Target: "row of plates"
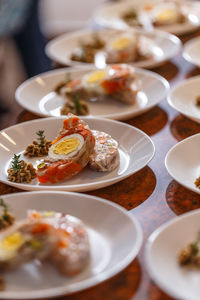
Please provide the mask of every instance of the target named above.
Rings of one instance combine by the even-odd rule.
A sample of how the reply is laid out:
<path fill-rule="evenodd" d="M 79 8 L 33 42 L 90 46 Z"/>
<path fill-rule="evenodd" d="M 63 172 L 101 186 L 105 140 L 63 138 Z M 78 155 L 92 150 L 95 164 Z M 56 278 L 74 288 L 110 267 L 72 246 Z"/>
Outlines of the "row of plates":
<path fill-rule="evenodd" d="M 6 290 L 0 292 L 0 299 L 37 299 L 48 298 L 65 295 L 85 289 L 95 285 L 113 276 L 125 268 L 137 256 L 142 244 L 142 232 L 141 227 L 135 217 L 120 206 L 108 201 L 92 196 L 67 192 L 38 192 L 20 193 L 2 196 L 4 200 L 8 204 L 17 220 L 24 219 L 28 209 L 42 210 L 47 209 L 53 211 L 66 212 L 79 218 L 85 223 L 89 236 L 91 258 L 89 266 L 80 274 L 70 278 L 59 275 L 51 266 L 46 264 L 40 265 L 35 262 L 28 263 L 14 271 L 5 274 Z M 176 218 L 158 228 L 149 238 L 146 244 L 145 251 L 145 259 L 148 271 L 153 279 L 161 288 L 172 296 L 181 299 L 198 300 L 200 291 L 199 284 L 200 275 L 199 271 L 191 270 L 187 271 L 180 268 L 177 261 L 177 256 L 181 249 L 191 242 L 195 240 L 199 227 L 200 210 L 196 210 Z"/>

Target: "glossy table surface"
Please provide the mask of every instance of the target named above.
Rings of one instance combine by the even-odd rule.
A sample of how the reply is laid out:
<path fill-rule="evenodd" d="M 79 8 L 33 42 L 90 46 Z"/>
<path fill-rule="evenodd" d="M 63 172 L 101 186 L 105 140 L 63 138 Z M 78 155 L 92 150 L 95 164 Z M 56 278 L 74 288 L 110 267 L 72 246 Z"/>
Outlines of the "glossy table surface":
<path fill-rule="evenodd" d="M 114 277 L 99 285 L 84 291 L 68 296 L 64 296 L 58 299 L 73 300 L 78 300 L 82 299 L 93 300 L 128 300 L 132 299 L 137 300 L 167 300 L 172 298 L 160 290 L 151 280 L 145 267 L 144 258 L 144 245 L 149 235 L 157 228 L 166 221 L 186 212 L 200 207 L 200 195 L 194 193 L 186 189 L 173 180 L 167 172 L 164 163 L 165 156 L 169 149 L 179 141 L 187 137 L 200 132 L 200 125 L 192 121 L 181 115 L 169 106 L 165 98 L 160 104 L 142 115 L 127 121 L 127 123 L 137 127 L 142 130 L 150 136 L 155 144 L 156 148 L 156 152 L 155 156 L 148 166 L 121 182 L 111 186 L 90 192 L 89 194 L 101 197 L 116 202 L 128 210 L 137 218 L 143 228 L 144 236 L 144 240 L 143 245 L 136 259 L 123 271 Z M 166 63 L 162 66 L 153 70 L 167 79 L 172 87 L 184 79 L 200 74 L 200 70 L 184 60 L 180 54 L 171 61 Z M 21 109 L 21 113 L 17 114 L 13 112 L 5 118 L 0 118 L 0 128 L 20 122 L 34 119 L 39 117 Z M 0 182 L 0 195 L 21 191 Z M 200 35 L 200 31 L 180 38 L 184 42 L 194 37 Z"/>

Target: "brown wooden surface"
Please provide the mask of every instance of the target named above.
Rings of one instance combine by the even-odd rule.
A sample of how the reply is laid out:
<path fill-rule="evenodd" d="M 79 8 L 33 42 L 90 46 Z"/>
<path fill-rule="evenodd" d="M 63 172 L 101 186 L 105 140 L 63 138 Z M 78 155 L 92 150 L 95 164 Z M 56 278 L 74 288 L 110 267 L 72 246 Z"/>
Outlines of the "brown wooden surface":
<path fill-rule="evenodd" d="M 187 137 L 200 132 L 200 125 L 179 114 L 168 105 L 165 98 L 160 104 L 144 114 L 133 119 L 127 121 L 127 123 L 137 127 L 150 135 L 156 147 L 156 154 L 151 163 L 140 171 L 119 183 L 111 186 L 90 192 L 91 195 L 99 196 L 119 204 L 129 210 L 138 219 L 142 226 L 144 234 L 144 240 L 142 248 L 138 256 L 126 269 L 116 276 L 97 286 L 75 294 L 56 299 L 75 300 L 85 299 L 90 300 L 128 300 L 132 299 L 137 300 L 166 300 L 173 299 L 161 291 L 151 280 L 146 270 L 144 262 L 144 246 L 147 239 L 150 234 L 163 223 L 172 218 L 183 213 L 200 207 L 200 196 L 186 189 L 177 183 L 170 177 L 165 168 L 164 161 L 165 156 L 169 149 L 179 141 Z M 154 70 L 167 79 L 172 87 L 185 78 L 200 74 L 200 70 L 187 62 L 180 55 L 171 61 Z M 31 120 L 38 117 L 30 113 L 21 109 L 21 113 L 12 111 L 0 118 L 0 128 L 2 129 L 9 125 L 24 121 Z M 19 190 L 0 183 L 0 194 L 18 192 Z M 200 32 L 196 32 L 186 36 L 181 40 L 185 41 L 195 36 L 200 35 Z"/>

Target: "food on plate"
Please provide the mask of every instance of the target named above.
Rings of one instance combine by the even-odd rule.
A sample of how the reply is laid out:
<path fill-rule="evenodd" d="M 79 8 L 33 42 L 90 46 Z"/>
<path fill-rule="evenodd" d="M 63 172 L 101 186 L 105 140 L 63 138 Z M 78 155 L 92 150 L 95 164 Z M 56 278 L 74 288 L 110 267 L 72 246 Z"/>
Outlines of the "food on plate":
<path fill-rule="evenodd" d="M 97 171 L 102 171 L 102 172 L 106 171 L 110 171 L 114 170 L 118 165 L 119 167 L 119 158 L 118 145 L 117 141 L 112 138 L 109 134 L 95 130 L 92 130 L 92 134 L 94 135 L 95 139 L 95 143 L 94 152 L 91 154 L 89 162 L 89 166 L 93 169 Z"/>
<path fill-rule="evenodd" d="M 63 213 L 56 212 L 52 211 L 44 211 L 40 212 L 36 211 L 29 211 L 29 220 L 34 221 L 34 220 L 46 223 L 54 227 L 58 242 L 56 243 L 48 257 L 48 261 L 54 264 L 59 271 L 61 273 L 65 275 L 74 275 L 82 271 L 84 267 L 88 264 L 89 260 L 90 249 L 88 235 L 86 228 L 81 220 L 73 216 Z"/>
<path fill-rule="evenodd" d="M 200 107 L 200 96 L 199 94 L 196 98 L 196 106 L 199 107 Z"/>
<path fill-rule="evenodd" d="M 15 217 L 10 213 L 7 205 L 1 197 L 0 200 L 0 206 L 2 211 L 0 217 L 0 231 L 1 231 L 11 226 L 11 224 L 12 226 L 15 220 Z"/>
<path fill-rule="evenodd" d="M 67 93 L 66 88 L 67 84 L 72 81 L 70 73 L 67 73 L 66 80 L 67 81 L 63 81 L 59 82 L 54 89 L 55 92 L 60 95 L 64 97 L 65 101 L 60 111 L 61 115 L 68 115 L 68 113 L 71 113 L 77 115 L 85 115 L 89 114 L 89 107 L 87 103 L 82 99 L 81 99 L 79 94 L 78 94 L 71 96 L 71 95 Z"/>
<path fill-rule="evenodd" d="M 21 154 L 17 155 L 15 154 L 13 158 L 11 168 L 7 170 L 8 174 L 8 180 L 19 183 L 25 182 L 29 183 L 33 178 L 37 177 L 39 183 L 44 184 L 48 183 L 52 184 L 65 181 L 79 173 L 88 165 L 91 169 L 99 171 L 113 171 L 119 164 L 119 160 L 118 143 L 111 136 L 106 133 L 95 130 L 90 130 L 88 124 L 79 118 L 79 117 L 69 113 L 67 118 L 63 120 L 63 128 L 58 132 L 58 136 L 51 142 L 47 141 L 44 135 L 44 131 L 40 129 L 37 133 L 39 136 L 40 143 L 43 145 L 48 144 L 48 151 L 46 150 L 44 158 L 39 161 L 38 160 L 34 161 L 37 165 L 36 170 L 33 166 L 20 159 Z M 32 151 L 30 157 L 38 157 Z M 37 147 L 40 144 L 36 144 Z M 27 154 L 27 148 L 25 152 Z"/>
<path fill-rule="evenodd" d="M 130 30 L 131 31 L 115 31 L 108 37 L 102 37 L 102 43 L 104 46 L 100 49 L 91 47 L 91 53 L 88 57 L 83 50 L 78 47 L 73 51 L 77 54 L 72 53 L 71 59 L 75 61 L 90 63 L 93 63 L 100 58 L 98 58 L 101 53 L 102 58 L 103 57 L 107 64 L 118 63 L 134 62 L 144 60 L 149 58 L 152 54 L 152 39 L 148 38 L 141 34 L 139 34 Z M 146 40 L 146 48 L 143 47 L 143 40 Z"/>
<path fill-rule="evenodd" d="M 196 187 L 200 189 L 200 176 L 197 178 L 196 179 L 194 183 Z"/>
<path fill-rule="evenodd" d="M 89 63 L 94 62 L 94 58 L 96 53 L 100 50 L 104 48 L 105 44 L 105 41 L 99 36 L 97 32 L 95 33 L 93 33 L 90 41 L 82 41 L 84 40 L 79 41 L 79 46 L 76 48 L 75 49 L 71 56 L 71 59 L 75 61 L 77 61 Z"/>
<path fill-rule="evenodd" d="M 39 157 L 44 156 L 48 154 L 49 147 L 51 146 L 51 141 L 48 141 L 45 136 L 44 134 L 44 130 L 40 130 L 37 132 L 36 133 L 38 137 L 37 140 L 39 141 L 34 140 L 26 149 L 24 155 L 30 157 Z"/>
<path fill-rule="evenodd" d="M 80 98 L 78 94 L 71 98 L 69 97 L 70 96 L 66 97 L 66 101 L 60 111 L 61 115 L 68 115 L 68 113 L 72 113 L 78 115 L 88 115 L 89 113 L 89 107 L 86 101 L 80 99 Z"/>
<path fill-rule="evenodd" d="M 36 171 L 32 164 L 29 164 L 24 161 L 25 160 L 20 160 L 20 154 L 18 155 L 14 154 L 14 156 L 11 163 L 11 167 L 7 170 L 8 176 L 8 180 L 13 182 L 20 183 L 26 182 L 28 183 L 32 181 L 36 176 Z"/>
<path fill-rule="evenodd" d="M 77 218 L 67 214 L 53 211 L 40 211 L 30 210 L 26 219 L 18 221 L 12 226 L 0 233 L 0 272 L 3 273 L 17 268 L 26 263 L 36 259 L 41 261 L 42 263 L 47 262 L 53 264 L 58 271 L 60 273 L 67 276 L 72 276 L 82 271 L 84 267 L 88 264 L 90 255 L 90 250 L 88 234 L 84 224 Z"/>
<path fill-rule="evenodd" d="M 200 269 L 200 232 L 198 232 L 196 240 L 194 242 L 190 243 L 179 252 L 178 257 L 178 262 L 180 266 L 189 268 L 194 269 Z"/>
<path fill-rule="evenodd" d="M 37 166 L 37 177 L 40 183 L 54 183 L 67 180 L 78 173 L 88 164 L 90 155 L 94 152 L 95 139 L 92 133 L 87 124 L 77 117 L 69 114 L 69 117 L 63 121 L 63 128 L 58 137 L 52 143 L 52 145 L 49 149 L 48 157 Z"/>
<path fill-rule="evenodd" d="M 122 14 L 122 19 L 130 26 L 142 26 L 141 22 L 139 20 L 137 11 L 133 8 L 129 8 L 129 10 Z"/>
<path fill-rule="evenodd" d="M 136 101 L 136 97 L 138 90 L 137 85 L 137 81 L 135 77 L 134 69 L 130 66 L 126 65 L 111 65 L 104 69 L 91 71 L 83 75 L 82 78 L 72 80 L 65 85 L 63 92 L 72 97 L 76 95 L 80 95 L 81 99 L 88 100 L 95 98 L 99 99 L 100 98 L 111 97 L 120 101 L 128 104 L 132 104 Z"/>
<path fill-rule="evenodd" d="M 183 23 L 185 21 L 185 17 L 182 11 L 182 9 L 181 2 L 175 1 L 154 1 L 156 2 L 151 2 L 146 4 L 144 7 L 144 11 L 146 11 L 150 20 L 154 26 L 162 26 L 175 24 L 179 23 Z"/>

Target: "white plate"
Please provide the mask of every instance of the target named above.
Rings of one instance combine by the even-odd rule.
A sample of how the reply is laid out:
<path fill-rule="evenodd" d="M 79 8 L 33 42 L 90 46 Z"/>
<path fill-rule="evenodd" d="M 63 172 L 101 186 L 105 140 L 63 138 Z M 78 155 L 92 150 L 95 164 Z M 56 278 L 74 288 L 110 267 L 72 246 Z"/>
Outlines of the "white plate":
<path fill-rule="evenodd" d="M 200 143 L 200 134 L 196 134 L 178 143 L 173 147 L 170 150 L 167 154 L 165 160 L 165 165 L 170 175 L 178 182 L 182 185 L 191 190 L 199 194 L 200 194 L 200 189 L 196 188 L 194 182 L 196 178 L 200 176 L 200 159 L 199 155 Z"/>
<path fill-rule="evenodd" d="M 186 80 L 182 82 L 178 85 L 171 91 L 169 96 L 168 99 L 168 103 L 175 109 L 189 118 L 199 123 L 200 123 L 200 108 L 196 106 L 196 97 L 200 95 L 200 76 L 196 76 L 194 77 Z"/>
<path fill-rule="evenodd" d="M 192 39 L 186 43 L 185 44 L 183 50 L 183 57 L 188 61 L 195 65 L 200 66 L 200 50 L 199 52 L 200 46 L 200 37 L 198 37 L 193 39 Z"/>
<path fill-rule="evenodd" d="M 178 265 L 177 258 L 178 253 L 187 245 L 195 240 L 196 240 L 197 234 L 200 230 L 200 209 L 194 211 L 175 218 L 160 227 L 150 236 L 146 245 L 145 253 L 146 262 L 149 273 L 152 278 L 163 290 L 176 299 L 193 300 L 199 300 L 200 290 L 200 271 L 188 271 Z"/>
<path fill-rule="evenodd" d="M 5 275 L 6 289 L 0 292 L 0 299 L 34 299 L 58 296 L 64 295 L 85 289 L 101 282 L 115 275 L 127 266 L 136 256 L 140 249 L 142 242 L 142 233 L 140 225 L 135 218 L 124 209 L 114 203 L 92 196 L 80 194 L 61 192 L 30 192 L 28 193 L 20 193 L 8 195 L 2 197 L 12 210 L 17 219 L 22 219 L 26 217 L 26 213 L 28 209 L 44 210 L 51 210 L 68 213 L 81 219 L 85 224 L 88 230 L 91 249 L 91 261 L 89 266 L 80 274 L 71 278 L 62 276 L 50 265 L 39 265 L 34 262 L 27 264 L 20 268 Z"/>
<path fill-rule="evenodd" d="M 181 43 L 179 39 L 173 35 L 161 31 L 155 30 L 153 32 L 149 32 L 139 29 L 129 29 L 129 32 L 134 34 L 134 32 L 140 35 L 148 38 L 153 41 L 152 53 L 152 57 L 138 62 L 130 63 L 136 67 L 150 68 L 155 67 L 163 63 L 176 55 L 180 52 L 181 48 Z M 75 32 L 62 35 L 52 40 L 47 44 L 46 48 L 46 52 L 49 57 L 53 60 L 61 64 L 66 65 L 71 65 L 75 66 L 80 65 L 93 65 L 91 64 L 78 62 L 71 60 L 71 55 L 74 50 L 79 44 L 81 40 L 90 40 L 94 33 L 94 30 L 83 30 Z M 97 30 L 99 36 L 104 40 L 109 40 L 115 35 L 117 31 L 113 29 Z"/>
<path fill-rule="evenodd" d="M 163 77 L 152 72 L 141 69 L 135 69 L 135 75 L 138 80 L 138 88 L 140 91 L 137 96 L 137 102 L 133 105 L 128 105 L 112 98 L 111 99 L 101 100 L 93 102 L 92 101 L 88 102 L 90 111 L 90 115 L 95 116 L 108 118 L 112 119 L 123 120 L 131 118 L 143 113 L 159 103 L 162 100 L 166 97 L 169 89 L 169 84 Z M 93 66 L 89 68 L 82 68 L 70 69 L 68 68 L 55 70 L 38 75 L 26 81 L 21 85 L 18 88 L 15 95 L 18 103 L 26 109 L 40 116 L 60 116 L 60 110 L 65 101 L 65 98 L 53 92 L 54 88 L 60 81 L 65 80 L 67 72 L 69 72 L 72 78 L 79 78 L 89 71 L 93 70 Z"/>
<path fill-rule="evenodd" d="M 118 141 L 119 145 L 120 161 L 119 167 L 110 172 L 97 172 L 92 170 L 87 167 L 81 172 L 65 182 L 54 184 L 39 184 L 35 178 L 31 183 L 16 183 L 8 181 L 7 176 L 7 170 L 9 167 L 14 154 L 23 153 L 28 144 L 30 144 L 36 137 L 36 132 L 43 129 L 48 140 L 53 140 L 58 134 L 59 130 L 63 127 L 62 123 L 64 118 L 59 118 L 48 118 L 36 120 L 19 124 L 0 131 L 0 181 L 12 186 L 14 186 L 26 190 L 48 190 L 87 191 L 92 190 L 110 185 L 119 181 L 133 174 L 148 164 L 154 155 L 155 149 L 154 145 L 150 138 L 144 133 L 135 127 L 115 121 L 106 119 L 88 118 L 87 117 L 83 118 L 89 125 L 91 129 L 107 132 L 109 134 Z M 36 166 L 39 162 L 38 158 L 33 158 L 29 159 L 25 156 L 24 160 Z"/>
<path fill-rule="evenodd" d="M 126 29 L 130 27 L 127 24 L 121 17 L 122 14 L 126 12 L 130 9 L 134 9 L 138 12 L 145 3 L 155 2 L 154 1 L 144 0 L 128 0 L 126 1 L 121 1 L 117 3 L 107 3 L 102 5 L 97 9 L 94 17 L 96 22 L 100 25 L 104 27 L 119 29 Z M 175 34 L 179 35 L 188 33 L 193 31 L 197 29 L 200 24 L 200 5 L 199 1 L 185 1 L 181 0 L 180 2 L 186 6 L 187 14 L 189 17 L 189 21 L 180 24 L 176 24 L 161 26 L 159 26 L 159 29 Z M 146 28 L 148 31 L 153 29 L 152 25 L 147 23 L 146 24 Z"/>

